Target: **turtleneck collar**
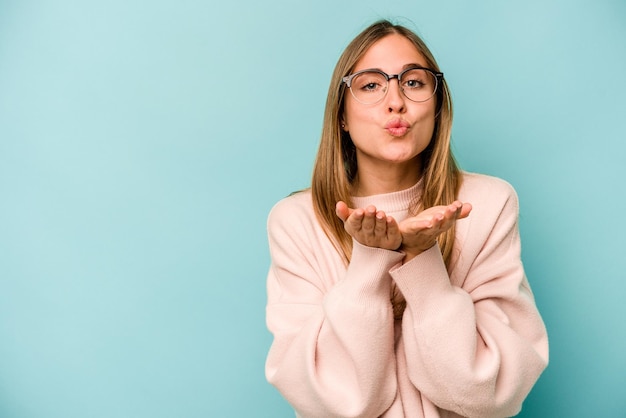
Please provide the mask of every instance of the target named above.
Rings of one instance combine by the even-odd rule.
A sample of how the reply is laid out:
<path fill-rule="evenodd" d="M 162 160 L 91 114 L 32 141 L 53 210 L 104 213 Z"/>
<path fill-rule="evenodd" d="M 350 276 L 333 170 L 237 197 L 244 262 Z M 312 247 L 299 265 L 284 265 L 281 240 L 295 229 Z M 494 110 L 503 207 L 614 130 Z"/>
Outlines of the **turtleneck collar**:
<path fill-rule="evenodd" d="M 364 208 L 370 205 L 374 205 L 378 210 L 382 210 L 388 214 L 407 211 L 412 202 L 421 197 L 423 189 L 423 177 L 413 186 L 407 189 L 395 192 L 368 196 L 352 197 L 352 202 L 355 208 Z"/>

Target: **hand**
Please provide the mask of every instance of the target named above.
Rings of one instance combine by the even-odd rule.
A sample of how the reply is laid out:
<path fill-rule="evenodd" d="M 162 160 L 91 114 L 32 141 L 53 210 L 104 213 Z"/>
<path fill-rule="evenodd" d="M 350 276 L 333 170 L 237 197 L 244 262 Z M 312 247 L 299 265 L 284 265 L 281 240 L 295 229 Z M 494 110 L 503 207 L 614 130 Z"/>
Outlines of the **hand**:
<path fill-rule="evenodd" d="M 404 263 L 435 245 L 437 237 L 444 232 L 451 228 L 456 220 L 466 218 L 472 209 L 471 204 L 456 201 L 451 204 L 446 206 L 437 206 L 426 209 L 417 215 L 406 219 L 400 223 L 399 228 L 402 235 L 402 244 L 401 249 L 406 253 Z"/>
<path fill-rule="evenodd" d="M 336 204 L 336 214 L 344 223 L 345 230 L 356 240 L 363 245 L 391 250 L 395 250 L 399 248 L 402 242 L 402 235 L 399 229 L 398 224 L 393 217 L 388 216 L 382 211 L 377 211 L 375 207 L 371 205 L 366 208 L 361 208 L 353 209 L 349 208 L 345 202 L 341 201 Z"/>

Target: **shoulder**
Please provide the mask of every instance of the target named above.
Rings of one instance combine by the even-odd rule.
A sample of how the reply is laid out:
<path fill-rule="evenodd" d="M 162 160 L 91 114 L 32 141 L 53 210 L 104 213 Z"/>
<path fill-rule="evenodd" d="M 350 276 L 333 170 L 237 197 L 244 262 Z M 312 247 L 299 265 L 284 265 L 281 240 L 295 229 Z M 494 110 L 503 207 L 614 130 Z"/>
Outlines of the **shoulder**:
<path fill-rule="evenodd" d="M 519 209 L 517 195 L 512 185 L 506 181 L 496 177 L 480 174 L 463 172 L 463 182 L 457 198 L 463 202 L 471 204 L 472 209 L 468 217 L 458 222 L 456 231 L 457 245 L 460 251 L 455 257 L 459 263 L 456 280 L 465 281 L 458 277 L 465 277 L 469 268 L 475 261 L 479 254 L 489 257 L 499 248 L 511 248 L 518 239 L 517 228 Z M 508 243 L 501 247 L 499 246 L 506 241 Z M 512 255 L 518 254 L 513 250 Z"/>
<path fill-rule="evenodd" d="M 472 204 L 472 210 L 470 215 L 472 228 L 478 228 L 487 231 L 497 228 L 508 230 L 516 224 L 519 216 L 519 203 L 516 191 L 511 184 L 504 180 L 496 177 L 482 174 L 464 172 L 462 185 L 458 195 L 458 200 Z"/>
<path fill-rule="evenodd" d="M 313 257 L 318 257 L 320 252 L 324 252 L 329 247 L 334 250 L 335 246 L 328 246 L 328 238 L 319 222 L 315 213 L 311 190 L 307 189 L 290 195 L 278 201 L 270 210 L 267 221 L 267 234 L 272 258 L 279 257 L 279 254 L 290 254 L 294 257 L 296 253 L 306 258 Z"/>
<path fill-rule="evenodd" d="M 281 218 L 293 215 L 301 215 L 311 213 L 313 212 L 312 199 L 310 188 L 302 191 L 295 192 L 277 202 L 272 208 L 269 213 L 269 218 Z"/>
<path fill-rule="evenodd" d="M 276 228 L 297 229 L 302 227 L 307 224 L 315 223 L 315 215 L 312 202 L 312 198 L 310 189 L 305 190 L 293 193 L 277 202 L 272 208 L 269 213 L 267 222 L 269 231 Z"/>
<path fill-rule="evenodd" d="M 473 204 L 479 203 L 491 206 L 501 206 L 505 205 L 517 208 L 518 204 L 518 199 L 517 194 L 513 186 L 508 182 L 500 178 L 483 174 L 464 172 L 462 174 L 462 184 L 460 189 L 458 198 L 462 201 L 469 201 Z"/>

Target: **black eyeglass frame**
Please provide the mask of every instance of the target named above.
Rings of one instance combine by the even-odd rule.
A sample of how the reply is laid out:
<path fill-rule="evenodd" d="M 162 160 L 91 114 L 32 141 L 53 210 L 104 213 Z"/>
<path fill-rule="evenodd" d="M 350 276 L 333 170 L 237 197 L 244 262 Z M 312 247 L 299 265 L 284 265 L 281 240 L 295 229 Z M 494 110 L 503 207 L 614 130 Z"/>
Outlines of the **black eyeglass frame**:
<path fill-rule="evenodd" d="M 345 83 L 354 98 L 354 94 L 351 89 L 352 80 L 359 75 L 368 72 L 375 72 L 380 74 L 385 77 L 388 84 L 391 79 L 398 79 L 400 89 L 404 95 L 408 99 L 414 102 L 425 102 L 431 99 L 435 95 L 444 76 L 443 72 L 439 72 L 429 68 L 418 66 L 417 65 L 409 67 L 397 74 L 388 74 L 381 70 L 377 69 L 364 69 L 343 77 L 341 83 Z M 434 76 L 436 84 L 432 94 L 429 98 L 422 101 L 413 100 L 407 96 L 400 83 L 403 75 L 408 72 L 417 69 L 424 70 L 430 73 Z M 386 90 L 382 98 L 375 102 L 366 104 L 374 104 L 380 102 L 387 94 L 388 90 Z M 355 97 L 357 101 L 361 102 Z"/>

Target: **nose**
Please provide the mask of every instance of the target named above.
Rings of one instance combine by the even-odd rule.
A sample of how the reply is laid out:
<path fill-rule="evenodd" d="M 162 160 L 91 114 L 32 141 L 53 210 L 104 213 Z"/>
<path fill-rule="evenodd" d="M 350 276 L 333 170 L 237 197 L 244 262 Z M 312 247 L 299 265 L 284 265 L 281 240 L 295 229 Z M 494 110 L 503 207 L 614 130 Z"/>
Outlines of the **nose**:
<path fill-rule="evenodd" d="M 406 98 L 401 90 L 400 83 L 398 76 L 397 75 L 390 78 L 388 82 L 388 90 L 386 99 L 389 113 L 395 113 L 393 112 L 402 113 L 405 111 Z"/>

